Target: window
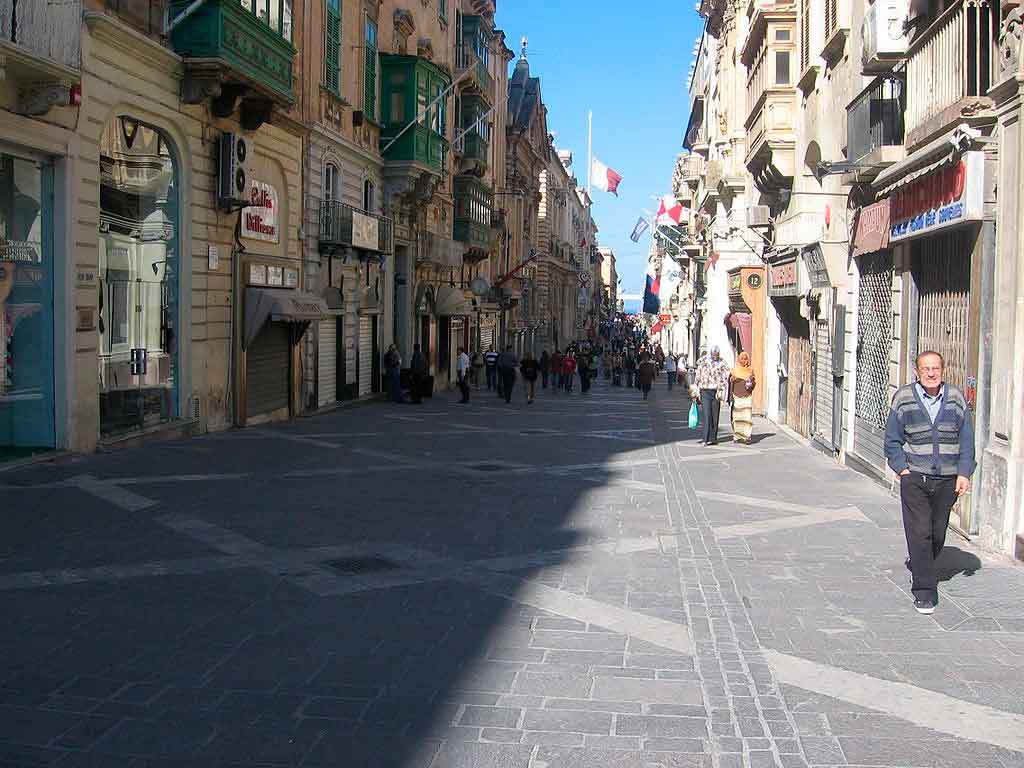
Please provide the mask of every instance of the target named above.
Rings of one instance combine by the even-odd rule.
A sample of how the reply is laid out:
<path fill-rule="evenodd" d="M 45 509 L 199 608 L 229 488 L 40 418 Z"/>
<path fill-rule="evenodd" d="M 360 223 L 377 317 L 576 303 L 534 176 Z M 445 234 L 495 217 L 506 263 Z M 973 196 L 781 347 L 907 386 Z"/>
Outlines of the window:
<path fill-rule="evenodd" d="M 775 51 L 775 85 L 789 85 L 791 81 L 790 68 L 790 51 Z"/>
<path fill-rule="evenodd" d="M 365 54 L 364 77 L 364 114 L 371 119 L 376 119 L 377 59 L 377 24 L 367 17 L 365 31 Z"/>
<path fill-rule="evenodd" d="M 801 5 L 800 21 L 801 25 L 800 30 L 800 63 L 801 71 L 805 71 L 808 67 L 810 63 L 810 58 L 809 54 L 810 46 L 810 34 L 811 30 L 810 17 L 810 0 L 802 0 Z"/>
<path fill-rule="evenodd" d="M 791 37 L 791 33 L 789 29 L 780 29 L 776 31 L 775 39 L 778 41 L 790 41 Z"/>
<path fill-rule="evenodd" d="M 327 163 L 324 168 L 323 193 L 323 199 L 326 201 L 336 201 L 340 199 L 340 177 L 338 167 L 332 163 Z"/>
<path fill-rule="evenodd" d="M 446 24 L 447 22 L 447 0 L 438 0 L 438 13 L 440 21 Z"/>
<path fill-rule="evenodd" d="M 283 38 L 290 41 L 292 37 L 292 0 L 241 0 L 240 4 L 243 9 L 253 15 L 261 22 Z"/>
<path fill-rule="evenodd" d="M 374 194 L 375 192 L 373 180 L 368 179 L 364 181 L 363 190 L 363 210 L 369 213 L 374 213 Z"/>
<path fill-rule="evenodd" d="M 341 49 L 341 15 L 340 0 L 327 0 L 325 7 L 324 42 L 324 86 L 333 93 L 340 96 Z"/>

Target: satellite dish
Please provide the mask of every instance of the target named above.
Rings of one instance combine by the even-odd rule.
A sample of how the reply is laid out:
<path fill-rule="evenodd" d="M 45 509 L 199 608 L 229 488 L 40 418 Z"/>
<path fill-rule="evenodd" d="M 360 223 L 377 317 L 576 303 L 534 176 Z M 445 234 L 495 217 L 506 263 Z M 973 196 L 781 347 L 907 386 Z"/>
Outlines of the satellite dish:
<path fill-rule="evenodd" d="M 470 291 L 476 296 L 481 297 L 487 295 L 490 289 L 490 285 L 486 279 L 478 276 L 473 279 L 470 284 Z"/>

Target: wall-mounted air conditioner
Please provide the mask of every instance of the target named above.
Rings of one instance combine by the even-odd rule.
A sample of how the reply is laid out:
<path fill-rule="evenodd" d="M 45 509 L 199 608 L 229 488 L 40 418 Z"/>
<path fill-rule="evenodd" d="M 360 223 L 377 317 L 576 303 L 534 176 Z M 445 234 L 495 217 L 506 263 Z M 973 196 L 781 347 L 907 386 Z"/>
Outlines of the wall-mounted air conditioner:
<path fill-rule="evenodd" d="M 250 204 L 250 189 L 253 177 L 251 171 L 251 150 L 248 140 L 243 136 L 236 133 L 226 132 L 221 134 L 219 142 L 218 204 L 223 208 L 231 209 Z"/>
<path fill-rule="evenodd" d="M 763 205 L 747 206 L 746 213 L 746 226 L 751 228 L 760 227 L 767 227 L 771 225 L 770 212 L 770 207 Z"/>
<path fill-rule="evenodd" d="M 908 39 L 903 27 L 908 13 L 909 0 L 876 0 L 867 7 L 862 25 L 863 46 L 862 51 L 862 66 L 864 73 L 869 74 L 887 72 L 906 54 Z"/>

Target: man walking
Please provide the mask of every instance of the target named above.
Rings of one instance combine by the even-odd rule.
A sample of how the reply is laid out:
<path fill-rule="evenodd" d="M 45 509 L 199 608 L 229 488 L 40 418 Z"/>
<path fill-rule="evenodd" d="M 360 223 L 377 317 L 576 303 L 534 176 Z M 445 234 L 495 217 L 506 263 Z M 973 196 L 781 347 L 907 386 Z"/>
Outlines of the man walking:
<path fill-rule="evenodd" d="M 917 382 L 899 388 L 894 397 L 885 432 L 885 452 L 888 465 L 899 477 L 903 519 L 908 550 L 915 610 L 923 614 L 933 614 L 938 599 L 935 560 L 943 549 L 952 506 L 958 498 L 971 490 L 970 478 L 976 468 L 973 424 L 965 396 L 958 388 L 943 381 L 944 360 L 938 352 L 926 351 L 919 354 L 915 362 Z"/>
<path fill-rule="evenodd" d="M 548 383 L 549 370 L 551 365 L 551 359 L 546 348 L 542 350 L 542 352 L 538 362 L 542 383 L 542 388 L 547 389 Z"/>
<path fill-rule="evenodd" d="M 461 394 L 460 403 L 469 403 L 470 397 L 470 388 L 468 379 L 471 362 L 464 348 L 459 347 L 456 363 L 457 377 L 458 384 Z"/>
<path fill-rule="evenodd" d="M 487 390 L 493 390 L 498 386 L 497 377 L 497 362 L 499 356 L 492 345 L 489 350 L 484 355 L 484 361 L 486 374 Z"/>
<path fill-rule="evenodd" d="M 422 396 L 426 379 L 429 374 L 429 367 L 425 356 L 422 352 L 419 344 L 415 344 L 414 351 L 410 362 L 411 374 L 411 399 L 413 404 L 422 404 Z"/>
<path fill-rule="evenodd" d="M 677 376 L 677 367 L 676 358 L 674 354 L 670 352 L 665 359 L 665 369 L 667 376 L 668 390 L 672 392 Z"/>
<path fill-rule="evenodd" d="M 516 376 L 516 369 L 519 363 L 511 345 L 508 345 L 505 351 L 499 356 L 498 363 L 498 367 L 500 374 L 500 392 L 504 395 L 506 403 L 511 403 L 512 388 L 513 388 Z"/>
<path fill-rule="evenodd" d="M 729 368 L 721 358 L 719 348 L 715 345 L 709 355 L 705 354 L 698 362 L 696 374 L 696 384 L 699 389 L 705 428 L 701 445 L 717 445 L 721 403 L 727 395 Z"/>

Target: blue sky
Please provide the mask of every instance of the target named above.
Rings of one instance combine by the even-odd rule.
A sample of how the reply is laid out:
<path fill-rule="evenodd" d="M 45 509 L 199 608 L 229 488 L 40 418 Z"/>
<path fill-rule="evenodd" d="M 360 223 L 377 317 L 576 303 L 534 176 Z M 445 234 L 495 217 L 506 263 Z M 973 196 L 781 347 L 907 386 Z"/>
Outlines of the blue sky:
<path fill-rule="evenodd" d="M 617 197 L 595 190 L 594 215 L 600 229 L 598 242 L 615 250 L 622 291 L 642 294 L 649 233 L 636 245 L 628 238 L 642 209 L 655 210 L 656 203 L 650 197 L 668 193 L 676 155 L 680 152 L 688 111 L 686 79 L 700 25 L 692 3 L 658 0 L 637 5 L 606 0 L 498 0 L 495 24 L 506 33 L 507 44 L 518 53 L 522 36 L 529 38 L 528 55 L 532 75 L 541 78 L 541 94 L 548 108 L 549 130 L 555 133 L 556 147 L 574 152 L 573 170 L 582 184 L 586 184 L 587 110 L 594 112 L 593 135 L 594 154 L 624 177 Z"/>

